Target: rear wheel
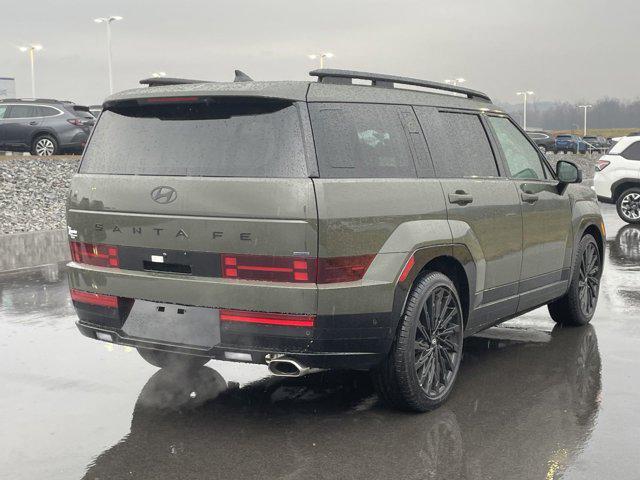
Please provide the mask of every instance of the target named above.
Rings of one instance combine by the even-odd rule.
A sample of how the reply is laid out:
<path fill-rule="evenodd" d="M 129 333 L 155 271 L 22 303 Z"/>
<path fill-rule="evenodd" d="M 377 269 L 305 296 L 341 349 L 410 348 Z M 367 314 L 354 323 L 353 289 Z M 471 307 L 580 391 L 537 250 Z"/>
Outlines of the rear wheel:
<path fill-rule="evenodd" d="M 616 202 L 617 211 L 620 218 L 626 222 L 635 224 L 640 223 L 640 188 L 634 187 L 623 192 L 618 198 Z"/>
<path fill-rule="evenodd" d="M 142 358 L 152 365 L 163 369 L 184 370 L 195 370 L 201 367 L 207 363 L 209 358 L 205 357 L 193 356 L 157 350 L 138 348 L 137 350 Z"/>
<path fill-rule="evenodd" d="M 40 135 L 34 139 L 31 150 L 31 155 L 44 156 L 49 156 L 54 155 L 58 153 L 58 144 L 56 140 L 53 136 L 49 135 Z"/>
<path fill-rule="evenodd" d="M 588 324 L 595 313 L 598 297 L 600 280 L 602 272 L 602 263 L 598 246 L 593 236 L 587 233 L 581 240 L 577 250 L 573 277 L 568 291 L 564 296 L 548 305 L 549 313 L 554 321 L 564 325 L 579 326 Z"/>
<path fill-rule="evenodd" d="M 399 324 L 395 341 L 387 358 L 373 373 L 374 382 L 381 398 L 387 404 L 396 408 L 421 412 L 431 410 L 442 404 L 450 393 L 457 377 L 462 355 L 463 333 L 463 313 L 456 288 L 449 278 L 440 272 L 426 273 L 416 281 L 409 296 L 405 310 Z"/>

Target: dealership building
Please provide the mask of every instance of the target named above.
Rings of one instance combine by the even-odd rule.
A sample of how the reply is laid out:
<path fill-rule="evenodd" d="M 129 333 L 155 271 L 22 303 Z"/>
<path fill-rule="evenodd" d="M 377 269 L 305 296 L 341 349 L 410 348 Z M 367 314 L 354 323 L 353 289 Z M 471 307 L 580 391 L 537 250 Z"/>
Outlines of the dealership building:
<path fill-rule="evenodd" d="M 7 98 L 15 98 L 15 79 L 11 77 L 0 77 L 0 99 Z"/>

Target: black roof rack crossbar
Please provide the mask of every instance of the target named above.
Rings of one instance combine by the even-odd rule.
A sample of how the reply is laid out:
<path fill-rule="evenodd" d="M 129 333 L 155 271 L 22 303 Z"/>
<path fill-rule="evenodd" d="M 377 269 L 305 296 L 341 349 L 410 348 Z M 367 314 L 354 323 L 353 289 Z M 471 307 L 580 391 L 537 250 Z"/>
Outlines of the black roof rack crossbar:
<path fill-rule="evenodd" d="M 209 83 L 214 83 L 210 81 L 190 79 L 179 78 L 163 77 L 151 77 L 153 78 L 142 79 L 139 83 L 143 85 L 147 85 L 148 87 L 163 86 L 186 84 Z"/>
<path fill-rule="evenodd" d="M 352 79 L 370 80 L 373 86 L 392 88 L 395 83 L 399 84 L 417 86 L 431 89 L 451 92 L 465 95 L 471 99 L 479 99 L 491 102 L 490 97 L 485 93 L 463 87 L 425 80 L 412 78 L 366 72 L 335 69 L 319 69 L 309 72 L 310 75 L 317 77 L 320 83 L 345 83 L 350 84 Z"/>

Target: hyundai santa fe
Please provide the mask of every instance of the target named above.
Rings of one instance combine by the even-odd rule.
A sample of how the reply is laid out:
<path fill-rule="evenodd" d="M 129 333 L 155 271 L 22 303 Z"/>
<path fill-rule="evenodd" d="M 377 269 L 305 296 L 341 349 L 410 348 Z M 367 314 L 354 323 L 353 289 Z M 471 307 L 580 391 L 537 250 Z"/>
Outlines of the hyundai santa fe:
<path fill-rule="evenodd" d="M 417 411 L 433 410 L 449 396 L 458 374 L 465 337 L 545 304 L 558 324 L 581 326 L 592 320 L 596 307 L 603 261 L 604 227 L 594 191 L 580 185 L 582 175 L 574 164 L 560 160 L 554 170 L 533 142 L 486 94 L 461 87 L 389 75 L 325 69 L 310 72 L 318 81 L 252 81 L 244 74 L 228 84 L 164 78 L 162 83 L 109 96 L 71 184 L 67 212 L 72 261 L 69 266 L 69 282 L 79 330 L 90 338 L 132 346 L 152 365 L 188 372 L 212 359 L 266 364 L 274 375 L 297 376 L 319 369 L 370 369 L 381 399 L 392 407 Z"/>

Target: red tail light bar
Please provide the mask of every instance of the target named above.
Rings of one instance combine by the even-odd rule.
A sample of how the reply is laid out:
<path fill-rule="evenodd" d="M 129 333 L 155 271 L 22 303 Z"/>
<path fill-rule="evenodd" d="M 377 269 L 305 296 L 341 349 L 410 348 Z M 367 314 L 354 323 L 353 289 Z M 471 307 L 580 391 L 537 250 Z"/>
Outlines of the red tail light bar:
<path fill-rule="evenodd" d="M 315 315 L 296 315 L 256 312 L 248 311 L 224 309 L 220 311 L 220 321 L 225 322 L 232 322 L 249 323 L 269 325 L 302 327 L 313 327 L 315 322 Z"/>
<path fill-rule="evenodd" d="M 596 169 L 597 171 L 601 171 L 605 168 L 610 164 L 610 161 L 604 160 L 598 160 L 597 162 Z"/>
<path fill-rule="evenodd" d="M 221 254 L 222 274 L 223 278 L 303 283 L 317 283 L 321 284 L 354 281 L 362 279 L 375 255 L 365 255 L 346 257 L 322 258 L 280 257 L 249 255 Z"/>
<path fill-rule="evenodd" d="M 97 306 L 113 308 L 119 308 L 119 297 L 110 295 L 89 292 L 71 289 L 71 297 L 73 301 Z"/>
<path fill-rule="evenodd" d="M 81 242 L 70 242 L 71 255 L 73 262 L 83 263 L 97 266 L 119 268 L 118 248 L 114 246 L 99 244 L 92 244 Z"/>

